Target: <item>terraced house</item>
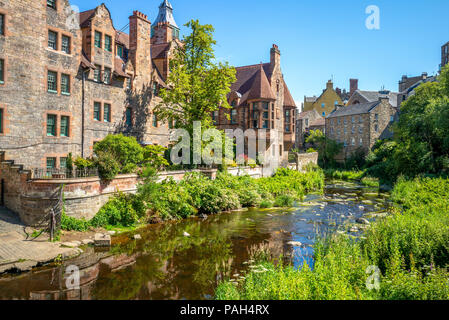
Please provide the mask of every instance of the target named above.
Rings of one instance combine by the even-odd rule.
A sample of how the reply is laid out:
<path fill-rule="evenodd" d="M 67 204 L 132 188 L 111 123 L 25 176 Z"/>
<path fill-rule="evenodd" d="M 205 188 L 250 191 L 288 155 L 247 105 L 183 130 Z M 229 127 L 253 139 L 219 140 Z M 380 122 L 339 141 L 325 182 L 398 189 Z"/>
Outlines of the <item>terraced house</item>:
<path fill-rule="evenodd" d="M 221 109 L 213 113 L 212 117 L 219 129 L 242 129 L 267 130 L 267 141 L 275 137 L 273 144 L 267 143 L 266 155 L 278 159 L 280 163 L 285 162 L 288 158 L 288 151 L 295 145 L 295 121 L 297 113 L 296 105 L 282 74 L 281 63 L 281 53 L 277 45 L 273 45 L 270 51 L 270 62 L 240 67 L 235 68 L 237 81 L 232 85 L 228 99 L 232 109 Z"/>
<path fill-rule="evenodd" d="M 5 151 L 6 159 L 14 160 L 28 168 L 51 168 L 64 167 L 68 154 L 87 157 L 91 155 L 94 144 L 109 134 L 121 132 L 136 137 L 140 143 L 167 145 L 169 141 L 170 124 L 160 122 L 151 111 L 161 101 L 157 96 L 159 88 L 166 86 L 165 81 L 168 74 L 168 61 L 171 53 L 179 44 L 179 29 L 173 17 L 173 8 L 167 0 L 163 1 L 153 25 L 145 14 L 135 10 L 129 18 L 129 27 L 120 30 L 115 27 L 108 9 L 104 4 L 79 14 L 72 11 L 68 0 L 5 0 L 0 2 L 0 151 Z"/>
<path fill-rule="evenodd" d="M 326 136 L 344 145 L 343 152 L 339 155 L 338 160 L 342 160 L 346 159 L 359 149 L 367 153 L 373 147 L 377 140 L 384 139 L 392 137 L 391 124 L 395 121 L 398 111 L 390 102 L 390 97 L 388 94 L 380 95 L 377 101 L 356 104 L 343 107 L 337 107 L 326 119 Z"/>

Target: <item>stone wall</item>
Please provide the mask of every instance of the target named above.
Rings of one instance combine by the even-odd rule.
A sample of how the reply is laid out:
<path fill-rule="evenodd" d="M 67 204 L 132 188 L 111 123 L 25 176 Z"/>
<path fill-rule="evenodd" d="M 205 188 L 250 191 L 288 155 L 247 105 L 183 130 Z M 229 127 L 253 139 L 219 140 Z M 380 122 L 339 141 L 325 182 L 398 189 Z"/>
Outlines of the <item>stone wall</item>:
<path fill-rule="evenodd" d="M 313 164 L 318 165 L 318 153 L 316 152 L 314 153 L 309 153 L 297 154 L 297 161 L 296 170 L 303 172 L 304 172 L 307 166 L 308 165 L 312 163 Z"/>

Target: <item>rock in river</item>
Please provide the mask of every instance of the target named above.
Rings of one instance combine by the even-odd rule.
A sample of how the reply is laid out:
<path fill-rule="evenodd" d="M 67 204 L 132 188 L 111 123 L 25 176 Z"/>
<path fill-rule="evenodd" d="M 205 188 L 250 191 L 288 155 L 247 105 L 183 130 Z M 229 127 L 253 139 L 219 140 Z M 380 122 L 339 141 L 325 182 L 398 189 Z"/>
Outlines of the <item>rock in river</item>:
<path fill-rule="evenodd" d="M 363 218 L 359 218 L 355 221 L 359 224 L 366 225 L 370 225 L 370 223 L 367 219 Z"/>
<path fill-rule="evenodd" d="M 302 243 L 297 241 L 291 241 L 287 243 L 290 245 L 296 247 L 301 247 L 302 245 Z"/>

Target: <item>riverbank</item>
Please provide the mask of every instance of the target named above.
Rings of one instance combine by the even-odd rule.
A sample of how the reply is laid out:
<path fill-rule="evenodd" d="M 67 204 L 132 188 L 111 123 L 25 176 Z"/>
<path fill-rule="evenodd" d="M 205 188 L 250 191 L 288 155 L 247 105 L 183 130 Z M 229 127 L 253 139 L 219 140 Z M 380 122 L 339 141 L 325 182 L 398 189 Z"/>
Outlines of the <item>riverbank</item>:
<path fill-rule="evenodd" d="M 424 178 L 411 181 L 399 180 L 391 194 L 395 205 L 391 210 L 391 216 L 373 223 L 359 239 L 353 239 L 346 235 L 332 234 L 315 245 L 314 264 L 296 268 L 290 265 L 274 264 L 264 255 L 255 264 L 254 271 L 248 272 L 240 282 L 223 281 L 216 291 L 216 299 L 309 300 L 416 300 L 449 299 L 449 274 L 447 268 L 449 257 L 449 250 L 447 244 L 449 240 L 449 180 Z M 373 274 L 378 271 L 378 283 Z"/>
<path fill-rule="evenodd" d="M 370 195 L 376 191 L 356 183 L 334 182 L 324 186 L 324 190 L 309 194 L 289 208 L 256 209 L 252 208 L 200 217 L 195 216 L 185 219 L 150 225 L 136 231 L 123 233 L 113 236 L 112 248 L 82 247 L 84 252 L 77 258 L 40 268 L 19 276 L 0 277 L 0 299 L 33 299 L 45 296 L 48 299 L 85 299 L 116 300 L 179 299 L 196 300 L 213 299 L 216 287 L 222 279 L 232 278 L 237 280 L 250 270 L 252 253 L 260 246 L 268 247 L 275 252 L 275 256 L 282 256 L 299 266 L 303 259 L 296 254 L 301 250 L 302 256 L 312 259 L 315 240 L 322 233 L 340 231 L 354 234 L 351 230 L 355 224 L 361 231 L 365 226 L 355 222 L 361 218 L 372 220 L 369 216 L 386 210 L 386 196 L 380 194 L 376 197 Z M 80 291 L 68 290 L 65 286 L 65 273 L 68 267 L 73 265 L 80 268 Z M 371 198 L 371 205 L 361 203 Z M 136 233 L 140 235 L 142 239 L 135 239 Z M 374 207 L 379 203 L 380 209 Z"/>

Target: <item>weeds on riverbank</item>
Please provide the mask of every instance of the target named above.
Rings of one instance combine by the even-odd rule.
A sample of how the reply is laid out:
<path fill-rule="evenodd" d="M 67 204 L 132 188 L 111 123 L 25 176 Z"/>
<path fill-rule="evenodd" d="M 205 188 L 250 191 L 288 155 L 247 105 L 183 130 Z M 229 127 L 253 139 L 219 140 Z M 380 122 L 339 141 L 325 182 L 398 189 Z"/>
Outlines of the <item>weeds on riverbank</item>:
<path fill-rule="evenodd" d="M 317 243 L 315 247 L 315 261 L 313 270 L 306 265 L 298 270 L 291 266 L 277 265 L 263 260 L 258 262 L 267 271 L 258 273 L 250 272 L 242 283 L 237 285 L 224 281 L 216 291 L 216 299 L 286 299 L 327 300 L 331 299 L 342 300 L 369 299 L 414 300 L 449 299 L 449 209 L 449 180 L 424 178 L 411 181 L 399 180 L 393 192 L 393 200 L 399 205 L 403 206 L 405 210 L 395 209 L 392 216 L 374 223 L 361 240 L 356 241 L 344 236 L 335 235 Z M 374 267 L 380 270 L 378 289 L 370 287 L 366 284 L 372 284 Z M 371 272 L 366 272 L 371 267 Z"/>
<path fill-rule="evenodd" d="M 322 192 L 324 187 L 324 175 L 321 169 L 312 167 L 305 173 L 280 168 L 273 177 L 257 179 L 246 176 L 236 177 L 226 172 L 219 172 L 216 179 L 212 180 L 199 173 L 188 173 L 180 183 L 172 179 L 168 179 L 160 183 L 156 182 L 156 170 L 148 170 L 145 175 L 145 180 L 139 187 L 136 195 L 130 195 L 120 194 L 110 200 L 91 221 L 79 220 L 64 216 L 62 226 L 63 230 L 85 231 L 92 227 L 130 227 L 149 220 L 155 221 L 182 219 L 197 215 L 206 215 L 243 208 L 256 207 L 283 207 L 292 206 L 294 202 L 300 200 L 309 192 Z"/>
<path fill-rule="evenodd" d="M 369 187 L 380 187 L 379 178 L 369 177 L 366 170 L 362 171 L 348 171 L 332 169 L 328 169 L 324 171 L 326 178 L 331 179 L 347 181 L 358 181 L 363 185 Z"/>

